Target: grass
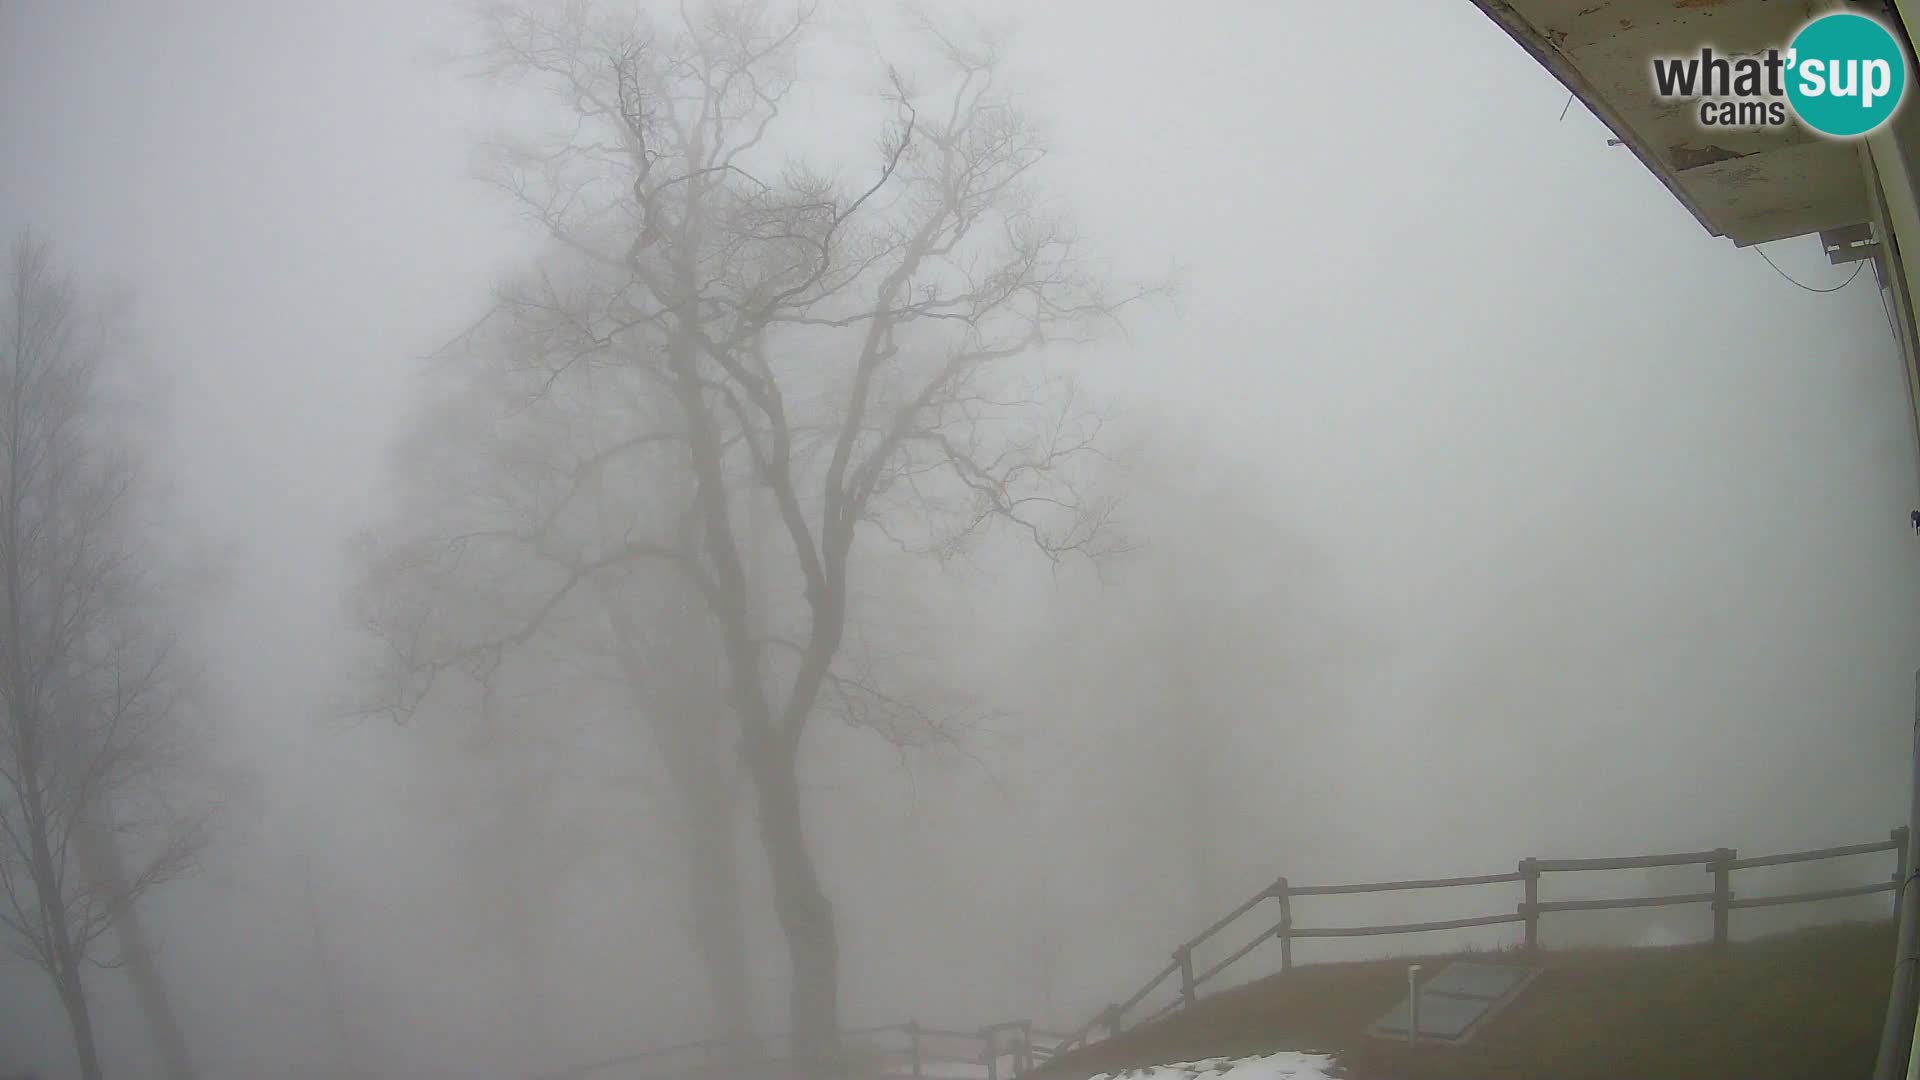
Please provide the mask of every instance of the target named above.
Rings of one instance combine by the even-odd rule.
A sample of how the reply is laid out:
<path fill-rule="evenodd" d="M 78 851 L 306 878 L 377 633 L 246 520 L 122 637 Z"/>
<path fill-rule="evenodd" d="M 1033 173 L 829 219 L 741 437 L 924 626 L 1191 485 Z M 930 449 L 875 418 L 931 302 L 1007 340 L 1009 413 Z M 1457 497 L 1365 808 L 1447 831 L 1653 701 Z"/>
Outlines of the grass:
<path fill-rule="evenodd" d="M 1156 1064 L 1292 1050 L 1332 1053 L 1355 1080 L 1818 1080 L 1870 1076 L 1891 981 L 1894 941 L 1891 921 L 1807 929 L 1724 947 L 1543 951 L 1527 962 L 1544 969 L 1541 977 L 1462 1046 L 1415 1045 L 1366 1037 L 1362 1030 L 1404 997 L 1406 964 L 1422 961 L 1430 974 L 1446 957 L 1313 965 L 1204 998 L 1194 1008 L 1061 1058 L 1042 1074 L 1063 1079 Z M 1510 957 L 1479 953 L 1460 958 L 1500 962 Z"/>

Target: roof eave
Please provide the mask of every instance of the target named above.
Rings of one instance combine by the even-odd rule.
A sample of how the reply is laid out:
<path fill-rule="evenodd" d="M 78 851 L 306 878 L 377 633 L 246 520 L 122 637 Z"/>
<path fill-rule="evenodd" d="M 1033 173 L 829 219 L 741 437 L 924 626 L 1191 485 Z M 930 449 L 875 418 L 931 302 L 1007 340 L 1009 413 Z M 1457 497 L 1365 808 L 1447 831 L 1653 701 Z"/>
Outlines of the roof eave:
<path fill-rule="evenodd" d="M 1586 108 L 1612 131 L 1616 139 L 1636 156 L 1641 162 L 1696 219 L 1712 236 L 1726 236 L 1686 191 L 1669 165 L 1620 115 L 1565 56 L 1539 34 L 1533 24 L 1503 0 L 1472 0 L 1478 7 L 1584 104 Z"/>

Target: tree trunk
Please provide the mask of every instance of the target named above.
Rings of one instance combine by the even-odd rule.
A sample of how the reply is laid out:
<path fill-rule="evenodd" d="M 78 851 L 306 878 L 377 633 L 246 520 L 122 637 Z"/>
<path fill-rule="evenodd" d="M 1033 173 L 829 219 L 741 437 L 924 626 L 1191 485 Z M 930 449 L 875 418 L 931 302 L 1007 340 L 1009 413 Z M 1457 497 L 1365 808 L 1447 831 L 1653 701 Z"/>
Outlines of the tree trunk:
<path fill-rule="evenodd" d="M 679 810 L 674 835 L 687 871 L 689 920 L 696 949 L 705 973 L 713 1033 L 725 1039 L 744 1040 L 754 1030 L 744 908 L 738 865 L 736 772 L 727 766 L 725 748 L 731 725 L 723 722 L 722 674 L 716 670 L 710 639 L 696 630 L 704 625 L 703 613 L 687 601 L 654 616 L 657 634 L 643 634 L 631 595 L 617 598 L 611 591 L 602 595 L 629 690 L 667 772 Z"/>
<path fill-rule="evenodd" d="M 491 688 L 483 694 L 481 706 L 493 756 L 492 798 L 494 846 L 489 853 L 494 886 L 491 915 L 497 920 L 496 931 L 503 937 L 513 979 L 510 995 L 516 1015 L 515 1024 L 523 1033 L 519 1041 L 523 1061 L 529 1069 L 548 1059 L 555 1038 L 548 997 L 544 991 L 550 954 L 546 940 L 546 873 L 539 863 L 541 848 L 536 794 L 524 760 L 525 749 L 514 745 L 509 731 L 499 721 Z"/>
<path fill-rule="evenodd" d="M 99 1080 L 101 1074 L 93 1026 L 81 976 L 82 950 L 76 945 L 59 874 L 48 835 L 48 819 L 38 783 L 30 772 L 23 787 L 24 819 L 30 838 L 33 882 L 46 938 L 42 959 L 53 980 L 69 1020 L 83 1080 Z"/>
<path fill-rule="evenodd" d="M 739 872 L 735 786 L 738 777 L 724 766 L 720 737 L 725 728 L 715 725 L 716 715 L 723 707 L 708 701 L 704 708 L 644 709 L 677 797 L 680 820 L 674 833 L 687 874 L 687 898 L 693 942 L 704 971 L 713 1032 L 723 1039 L 745 1041 L 753 1032 L 750 969 L 746 946 L 745 908 Z"/>
<path fill-rule="evenodd" d="M 795 1060 L 810 1075 L 827 1075 L 838 1061 L 839 1049 L 837 936 L 831 902 L 823 890 L 806 843 L 796 775 L 791 754 L 758 754 L 753 771 L 759 800 L 759 826 L 770 864 L 776 910 L 790 953 L 790 1006 Z"/>
<path fill-rule="evenodd" d="M 701 546 L 710 563 L 711 591 L 706 602 L 720 625 L 729 701 L 741 721 L 741 746 L 757 795 L 760 831 L 768 859 L 776 912 L 790 955 L 790 1017 L 793 1057 L 807 1075 L 826 1076 L 838 1059 L 838 955 L 833 913 L 806 845 L 796 772 L 798 732 L 812 706 L 843 629 L 844 563 L 835 564 L 836 578 L 808 581 L 807 598 L 813 615 L 806 655 L 783 707 L 775 714 L 764 684 L 752 593 L 732 515 L 732 491 L 724 466 L 724 441 L 708 401 L 708 384 L 700 369 L 700 347 L 694 336 L 703 319 L 697 301 L 704 281 L 697 257 L 703 248 L 702 218 L 707 177 L 698 171 L 688 180 L 687 211 L 673 260 L 675 328 L 668 340 L 667 359 L 685 430 L 694 484 L 694 507 L 701 524 Z M 691 160 L 705 160 L 704 133 L 696 131 L 688 151 Z M 799 527 L 790 521 L 788 529 L 800 544 Z M 775 493 L 791 504 L 792 488 Z"/>
<path fill-rule="evenodd" d="M 113 927 L 126 968 L 167 1080 L 193 1080 L 185 1034 L 173 1009 L 167 987 L 155 963 L 154 952 L 137 909 L 129 905 L 116 919 Z M 112 834 L 94 827 L 76 826 L 73 835 L 74 851 L 82 874 L 100 891 L 112 896 L 128 895 L 128 878 Z"/>
<path fill-rule="evenodd" d="M 59 992 L 63 1006 L 68 1016 L 83 1080 L 101 1080 L 102 1074 L 90 1009 L 80 977 L 77 958 L 69 958 L 63 965 L 63 970 L 58 977 Z"/>
<path fill-rule="evenodd" d="M 689 863 L 693 937 L 704 969 L 712 1020 L 719 1037 L 744 1044 L 754 1030 L 746 940 L 744 906 L 738 872 L 738 856 L 732 800 L 728 801 L 723 818 L 697 823 L 689 832 L 695 839 L 685 851 Z"/>
<path fill-rule="evenodd" d="M 359 1065 L 359 1057 L 331 961 L 331 950 L 326 936 L 321 907 L 316 898 L 310 857 L 302 856 L 304 906 L 311 934 L 316 974 L 321 985 L 322 999 L 336 1080 L 357 1080 L 370 1074 Z"/>

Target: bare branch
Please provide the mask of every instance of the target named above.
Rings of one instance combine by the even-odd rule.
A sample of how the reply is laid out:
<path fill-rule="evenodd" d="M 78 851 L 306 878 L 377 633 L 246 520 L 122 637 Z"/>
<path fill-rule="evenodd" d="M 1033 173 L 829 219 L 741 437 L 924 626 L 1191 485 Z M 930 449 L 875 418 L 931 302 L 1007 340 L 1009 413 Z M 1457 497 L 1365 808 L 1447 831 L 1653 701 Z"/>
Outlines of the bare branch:
<path fill-rule="evenodd" d="M 151 890 L 188 872 L 204 835 L 203 818 L 173 805 L 179 769 L 197 749 L 190 716 L 200 704 L 187 636 L 187 602 L 134 435 L 115 405 L 116 388 L 127 378 L 112 314 L 54 269 L 47 245 L 23 235 L 13 249 L 4 301 L 0 301 L 0 922 L 13 952 L 35 962 L 69 1000 L 84 993 L 80 967 L 110 961 L 93 947 L 104 933 L 127 920 Z M 131 877 L 104 873 L 86 864 L 89 844 L 146 852 L 149 860 Z M 91 1029 L 75 1023 L 76 1047 L 83 1062 L 95 1060 Z"/>
<path fill-rule="evenodd" d="M 796 978 L 831 981 L 832 914 L 806 853 L 794 771 L 810 716 L 824 708 L 902 748 L 961 746 L 973 732 L 964 714 L 888 688 L 884 663 L 859 654 L 853 577 L 863 525 L 879 540 L 948 558 L 1003 527 L 1052 560 L 1103 559 L 1125 547 L 1113 529 L 1113 506 L 1085 483 L 1100 458 L 1101 418 L 1065 379 L 1048 375 L 1059 351 L 1116 332 L 1127 309 L 1162 290 L 1116 283 L 1037 193 L 1048 158 L 1045 134 L 1008 90 L 1000 35 L 956 32 L 924 7 L 917 28 L 935 62 L 916 75 L 889 66 L 881 79 L 872 159 L 822 170 L 775 157 L 813 142 L 787 106 L 812 9 L 785 16 L 751 0 L 634 13 L 581 1 L 555 12 L 490 7 L 482 68 L 546 92 L 554 122 L 497 142 L 489 177 L 552 242 L 539 267 L 499 308 L 500 328 L 468 352 L 510 354 L 518 365 L 494 376 L 513 389 L 517 412 L 482 393 L 457 445 L 487 447 L 485 455 L 423 448 L 449 492 L 414 504 L 435 507 L 427 537 L 392 539 L 385 561 L 370 560 L 378 635 L 400 670 L 426 678 L 454 667 L 486 677 L 505 654 L 571 625 L 581 587 L 630 587 L 655 562 L 704 607 L 746 765 L 761 798 L 777 903 L 795 949 Z M 632 678 L 643 633 L 631 621 L 615 650 Z M 465 357 L 477 381 L 503 360 Z M 795 1026 L 825 1039 L 831 1027 L 813 1015 Z M 616 606 L 594 613 L 614 622 L 631 614 Z"/>

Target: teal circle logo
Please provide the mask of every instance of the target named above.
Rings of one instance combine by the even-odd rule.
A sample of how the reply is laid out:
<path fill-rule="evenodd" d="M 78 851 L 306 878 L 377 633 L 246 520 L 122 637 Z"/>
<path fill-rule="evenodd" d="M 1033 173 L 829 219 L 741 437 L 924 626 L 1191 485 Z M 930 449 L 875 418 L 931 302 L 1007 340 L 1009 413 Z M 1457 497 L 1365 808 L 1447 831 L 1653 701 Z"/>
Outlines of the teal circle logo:
<path fill-rule="evenodd" d="M 1802 28 L 1789 45 L 1786 95 L 1795 113 L 1804 124 L 1818 132 L 1835 137 L 1856 137 L 1875 131 L 1891 117 L 1903 98 L 1907 75 L 1904 51 L 1891 33 L 1876 20 L 1853 13 L 1836 13 L 1817 18 Z"/>

